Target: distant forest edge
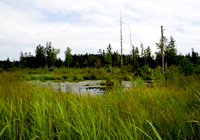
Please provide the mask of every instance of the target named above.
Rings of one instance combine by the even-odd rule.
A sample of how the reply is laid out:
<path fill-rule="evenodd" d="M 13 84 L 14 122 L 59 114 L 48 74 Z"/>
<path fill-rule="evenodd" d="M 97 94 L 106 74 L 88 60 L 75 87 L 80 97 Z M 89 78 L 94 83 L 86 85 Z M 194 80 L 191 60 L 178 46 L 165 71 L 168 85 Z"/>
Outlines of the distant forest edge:
<path fill-rule="evenodd" d="M 121 65 L 120 59 L 121 55 L 118 51 L 113 51 L 110 43 L 107 47 L 107 50 L 101 50 L 100 48 L 97 54 L 77 54 L 71 55 L 71 48 L 67 47 L 65 52 L 65 59 L 64 61 L 56 57 L 60 52 L 60 50 L 53 47 L 51 42 L 47 42 L 45 47 L 42 45 L 38 45 L 35 50 L 35 55 L 33 55 L 29 52 L 30 53 L 20 51 L 20 60 L 11 62 L 9 58 L 4 61 L 0 61 L 0 67 L 1 71 L 5 70 L 9 70 L 13 68 L 36 68 L 49 67 L 47 68 L 56 67 L 80 68 L 89 67 L 94 67 L 98 68 L 105 67 L 120 67 Z M 159 66 L 161 66 L 162 62 L 161 45 L 161 39 L 160 42 L 156 43 L 157 51 L 153 56 L 151 50 L 149 46 L 145 48 L 141 42 L 140 47 L 132 46 L 132 50 L 130 50 L 130 54 L 126 55 L 123 55 L 123 68 L 128 72 L 134 72 L 138 71 L 141 67 L 151 68 L 153 69 Z M 184 55 L 180 54 L 177 54 L 177 50 L 175 40 L 173 37 L 168 38 L 164 37 L 164 52 L 165 64 L 166 68 L 172 66 L 177 66 L 181 67 L 186 70 L 185 74 L 195 73 L 200 74 L 200 58 L 197 52 L 192 48 L 192 52 Z"/>

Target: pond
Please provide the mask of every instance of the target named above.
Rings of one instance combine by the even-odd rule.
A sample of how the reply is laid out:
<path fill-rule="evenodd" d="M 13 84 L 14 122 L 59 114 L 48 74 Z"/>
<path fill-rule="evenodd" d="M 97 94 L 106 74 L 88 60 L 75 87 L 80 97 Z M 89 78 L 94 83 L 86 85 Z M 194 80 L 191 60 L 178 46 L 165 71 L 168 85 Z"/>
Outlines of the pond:
<path fill-rule="evenodd" d="M 54 82 L 50 81 L 44 82 L 35 81 L 31 81 L 31 83 L 39 83 L 44 86 L 46 86 L 53 89 L 66 93 L 68 92 L 77 93 L 83 93 L 100 94 L 104 94 L 105 92 L 106 86 L 105 86 L 100 83 L 104 83 L 106 81 L 102 80 L 85 80 L 87 81 L 75 82 Z M 130 88 L 132 85 L 133 84 L 129 81 L 122 81 L 122 84 L 125 89 L 128 88 Z"/>

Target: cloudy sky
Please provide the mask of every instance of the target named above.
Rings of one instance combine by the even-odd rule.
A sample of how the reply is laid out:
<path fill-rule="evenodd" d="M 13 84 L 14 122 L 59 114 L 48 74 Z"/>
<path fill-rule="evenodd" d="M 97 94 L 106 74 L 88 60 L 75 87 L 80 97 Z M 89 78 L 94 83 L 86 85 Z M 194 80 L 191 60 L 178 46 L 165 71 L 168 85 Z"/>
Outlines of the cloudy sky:
<path fill-rule="evenodd" d="M 36 46 L 40 44 L 45 45 L 47 41 L 51 41 L 54 48 L 60 48 L 59 58 L 64 59 L 64 52 L 68 46 L 71 48 L 73 54 L 97 53 L 99 49 L 105 49 L 110 43 L 114 51 L 120 51 L 120 12 L 122 13 L 123 23 L 123 53 L 128 54 L 131 49 L 130 45 L 129 28 L 130 27 L 132 35 L 132 41 L 135 46 L 140 46 L 141 42 L 143 43 L 144 47 L 150 46 L 153 52 L 157 51 L 155 43 L 159 42 L 160 36 L 160 26 L 163 25 L 165 30 L 164 35 L 168 38 L 171 36 L 175 37 L 178 53 L 185 54 L 191 51 L 191 47 L 200 54 L 200 0 L 119 0 L 0 0 L 0 60 L 4 60 L 8 57 L 12 60 L 19 60 L 19 55 L 20 51 L 27 52 L 31 52 L 34 56 Z"/>

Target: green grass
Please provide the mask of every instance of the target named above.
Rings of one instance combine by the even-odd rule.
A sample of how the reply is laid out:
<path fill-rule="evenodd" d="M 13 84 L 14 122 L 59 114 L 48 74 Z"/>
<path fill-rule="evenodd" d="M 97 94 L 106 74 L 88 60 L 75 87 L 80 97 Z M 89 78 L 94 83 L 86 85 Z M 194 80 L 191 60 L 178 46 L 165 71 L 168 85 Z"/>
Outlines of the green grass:
<path fill-rule="evenodd" d="M 138 87 L 123 91 L 120 87 L 107 92 L 103 95 L 82 95 L 58 92 L 42 87 L 39 85 L 31 85 L 26 82 L 18 80 L 18 77 L 23 76 L 19 72 L 13 73 L 11 72 L 7 73 L 5 72 L 0 75 L 0 139 L 84 139 L 154 139 L 178 139 L 200 139 L 200 101 L 198 101 L 200 88 L 200 76 L 196 75 L 186 77 L 180 76 L 173 80 L 164 80 L 157 82 L 153 87 L 147 87 L 142 84 Z M 117 82 L 115 81 L 113 86 L 117 86 Z"/>

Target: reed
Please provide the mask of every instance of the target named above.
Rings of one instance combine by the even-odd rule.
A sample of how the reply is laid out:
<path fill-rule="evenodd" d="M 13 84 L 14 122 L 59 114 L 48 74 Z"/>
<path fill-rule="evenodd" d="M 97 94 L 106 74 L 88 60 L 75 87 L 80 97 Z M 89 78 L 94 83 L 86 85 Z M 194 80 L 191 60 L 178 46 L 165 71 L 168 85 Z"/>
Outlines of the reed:
<path fill-rule="evenodd" d="M 200 84 L 200 79 L 198 75 L 196 75 L 185 77 L 180 76 L 174 80 L 163 80 L 150 87 L 143 85 L 142 86 L 123 91 L 120 86 L 116 87 L 102 95 L 79 94 L 65 93 L 52 90 L 42 87 L 38 84 L 34 85 L 29 84 L 26 82 L 21 81 L 16 77 L 23 76 L 18 72 L 15 73 L 11 72 L 7 73 L 5 72 L 0 75 L 0 139 L 84 139 L 136 139 L 134 140 L 146 139 L 200 139 L 199 130 L 200 132 L 200 103 L 199 98 Z"/>

